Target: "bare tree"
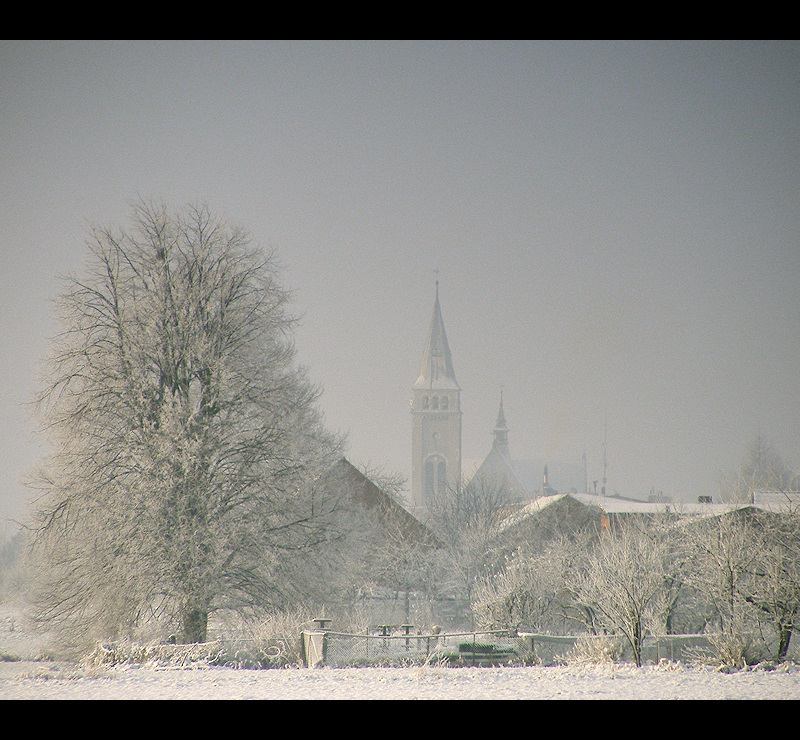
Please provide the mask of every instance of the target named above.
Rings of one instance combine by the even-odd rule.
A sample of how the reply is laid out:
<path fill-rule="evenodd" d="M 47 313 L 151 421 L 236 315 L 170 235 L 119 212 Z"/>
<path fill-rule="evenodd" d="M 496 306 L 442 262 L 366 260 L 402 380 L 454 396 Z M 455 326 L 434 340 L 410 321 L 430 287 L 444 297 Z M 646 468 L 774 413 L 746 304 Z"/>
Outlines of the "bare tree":
<path fill-rule="evenodd" d="M 755 491 L 797 492 L 800 488 L 800 477 L 788 467 L 765 435 L 759 433 L 751 442 L 741 463 L 736 471 L 721 480 L 720 491 L 723 500 L 733 503 L 753 503 Z"/>
<path fill-rule="evenodd" d="M 25 559 L 25 531 L 20 528 L 7 540 L 0 540 L 0 603 L 6 600 L 24 599 L 27 579 Z"/>
<path fill-rule="evenodd" d="M 339 617 L 364 608 L 364 601 L 374 597 L 387 597 L 396 604 L 402 597 L 408 618 L 412 595 L 433 597 L 436 591 L 438 559 L 436 553 L 439 543 L 430 531 L 410 514 L 401 503 L 405 480 L 397 473 L 355 466 L 343 459 L 337 467 L 341 478 L 334 487 L 342 492 L 336 514 L 331 520 L 331 538 L 317 569 L 323 580 L 317 589 L 327 613 L 334 613 Z"/>
<path fill-rule="evenodd" d="M 442 575 L 441 588 L 460 598 L 471 601 L 474 589 L 479 579 L 501 567 L 503 558 L 502 543 L 498 540 L 504 516 L 508 513 L 509 499 L 503 486 L 481 478 L 454 489 L 450 487 L 433 498 L 428 507 L 426 523 L 440 540 L 443 545 L 439 553 L 440 567 Z"/>
<path fill-rule="evenodd" d="M 721 660 L 725 665 L 740 666 L 748 659 L 751 647 L 747 633 L 753 617 L 753 608 L 748 602 L 747 597 L 752 587 L 753 570 L 764 542 L 758 527 L 754 526 L 752 509 L 734 509 L 720 515 L 707 515 L 695 521 L 687 521 L 683 528 L 690 558 L 687 580 L 692 590 L 697 607 L 708 611 L 705 619 L 706 625 L 716 628 L 713 639 Z"/>
<path fill-rule="evenodd" d="M 619 520 L 612 529 L 602 534 L 595 549 L 588 557 L 584 568 L 572 574 L 570 584 L 578 601 L 590 607 L 601 625 L 624 636 L 630 645 L 636 665 L 641 665 L 643 642 L 651 628 L 662 620 L 665 606 L 665 577 L 669 556 L 669 549 L 664 538 L 656 531 L 629 520 Z"/>
<path fill-rule="evenodd" d="M 751 578 L 748 582 L 744 597 L 747 602 L 757 607 L 761 616 L 774 628 L 777 638 L 776 659 L 781 660 L 786 658 L 793 632 L 800 621 L 800 514 L 795 510 L 778 515 L 762 512 L 757 516 L 760 533 L 760 545 L 756 549 Z"/>
<path fill-rule="evenodd" d="M 535 552 L 517 551 L 508 556 L 505 566 L 498 572 L 480 578 L 473 592 L 473 608 L 480 626 L 495 629 L 514 629 L 532 631 L 564 631 L 567 624 L 577 619 L 582 626 L 586 624 L 585 614 L 577 615 L 572 593 L 567 588 L 568 573 L 575 565 L 576 559 L 581 557 L 581 551 L 574 539 L 558 538 Z"/>
<path fill-rule="evenodd" d="M 327 492 L 318 488 L 319 475 L 336 459 L 338 442 L 326 432 L 316 406 L 319 391 L 296 364 L 292 334 L 295 319 L 286 312 L 290 296 L 279 284 L 275 257 L 251 247 L 246 232 L 212 217 L 205 206 L 189 206 L 172 215 L 165 207 L 142 203 L 133 208 L 131 231 L 95 227 L 91 235 L 86 275 L 69 280 L 60 302 L 62 331 L 55 341 L 39 405 L 53 449 L 37 480 L 42 493 L 36 505 L 34 549 L 42 566 L 37 589 L 39 617 L 79 632 L 109 635 L 134 628 L 149 617 L 174 619 L 188 643 L 205 640 L 209 613 L 218 608 L 251 609 L 278 608 L 302 592 L 296 556 L 325 539 L 325 519 L 330 510 Z"/>

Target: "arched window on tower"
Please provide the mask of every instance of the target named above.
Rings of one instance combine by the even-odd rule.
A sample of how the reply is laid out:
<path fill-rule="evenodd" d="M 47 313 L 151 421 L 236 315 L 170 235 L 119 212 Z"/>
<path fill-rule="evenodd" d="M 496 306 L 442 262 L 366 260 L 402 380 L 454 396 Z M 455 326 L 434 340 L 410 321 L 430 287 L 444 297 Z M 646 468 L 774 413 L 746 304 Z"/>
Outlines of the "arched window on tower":
<path fill-rule="evenodd" d="M 446 462 L 443 457 L 437 455 L 433 455 L 426 459 L 425 467 L 424 501 L 426 506 L 436 498 L 440 498 L 445 494 L 447 484 L 446 471 Z"/>

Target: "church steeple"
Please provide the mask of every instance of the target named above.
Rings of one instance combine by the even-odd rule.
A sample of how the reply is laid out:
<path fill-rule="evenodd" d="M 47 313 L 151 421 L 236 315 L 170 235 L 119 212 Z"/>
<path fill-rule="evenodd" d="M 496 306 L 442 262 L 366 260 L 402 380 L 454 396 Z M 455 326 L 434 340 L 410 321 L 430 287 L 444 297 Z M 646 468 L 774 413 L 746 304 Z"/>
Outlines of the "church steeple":
<path fill-rule="evenodd" d="M 493 447 L 507 456 L 510 455 L 508 439 L 508 428 L 504 414 L 502 390 L 501 389 L 500 405 L 497 419 L 494 430 L 494 438 Z"/>
<path fill-rule="evenodd" d="M 508 503 L 515 503 L 530 499 L 529 495 L 520 483 L 515 470 L 514 462 L 511 458 L 508 440 L 508 428 L 504 411 L 502 389 L 498 414 L 494 429 L 494 441 L 491 449 L 468 484 L 467 489 L 478 493 L 492 492 L 492 496 L 501 497 Z"/>
<path fill-rule="evenodd" d="M 419 377 L 413 387 L 418 388 L 459 390 L 454 371 L 451 353 L 449 347 L 443 321 L 439 299 L 439 284 L 437 279 L 436 284 L 436 293 L 432 319 L 429 330 L 428 337 L 420 369 Z"/>
<path fill-rule="evenodd" d="M 412 387 L 412 504 L 417 509 L 424 509 L 437 498 L 459 490 L 461 483 L 461 423 L 460 388 L 456 380 L 451 354 L 444 326 L 439 298 L 439 284 L 437 279 L 433 312 L 418 378 Z"/>

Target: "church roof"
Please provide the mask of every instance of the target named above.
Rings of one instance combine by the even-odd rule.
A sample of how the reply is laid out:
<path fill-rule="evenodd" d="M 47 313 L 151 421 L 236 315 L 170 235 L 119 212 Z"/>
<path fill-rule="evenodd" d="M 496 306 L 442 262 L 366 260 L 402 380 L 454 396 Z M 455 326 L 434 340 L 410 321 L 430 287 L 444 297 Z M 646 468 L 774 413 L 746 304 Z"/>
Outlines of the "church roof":
<path fill-rule="evenodd" d="M 438 280 L 436 286 L 436 295 L 433 313 L 426 346 L 421 364 L 420 375 L 412 388 L 416 389 L 460 390 L 456 380 L 450 351 L 442 317 L 438 293 Z"/>
<path fill-rule="evenodd" d="M 502 493 L 510 500 L 523 500 L 529 498 L 531 494 L 522 487 L 514 471 L 512 462 L 502 448 L 495 443 L 468 484 L 470 488 L 478 490 L 482 487 L 488 487 L 498 493 Z"/>

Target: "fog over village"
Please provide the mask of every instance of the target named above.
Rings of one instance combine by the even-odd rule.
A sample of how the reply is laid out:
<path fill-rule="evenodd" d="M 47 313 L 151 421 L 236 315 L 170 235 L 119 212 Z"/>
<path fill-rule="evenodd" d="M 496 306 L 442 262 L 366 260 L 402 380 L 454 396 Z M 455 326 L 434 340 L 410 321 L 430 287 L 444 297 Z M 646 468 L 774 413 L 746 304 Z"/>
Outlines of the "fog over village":
<path fill-rule="evenodd" d="M 513 481 L 503 478 L 502 516 L 548 494 L 598 494 L 612 501 L 668 504 L 684 512 L 699 502 L 753 504 L 754 493 L 797 492 L 800 469 L 800 201 L 800 43 L 787 41 L 38 41 L 0 41 L 0 220 L 0 327 L 0 545 L 6 546 L 32 514 L 34 472 L 50 450 L 33 413 L 32 399 L 52 382 L 56 427 L 92 430 L 109 406 L 97 390 L 95 412 L 70 402 L 56 375 L 43 376 L 45 358 L 55 350 L 62 373 L 101 368 L 102 341 L 85 351 L 58 342 L 57 299 L 69 292 L 76 327 L 91 337 L 86 318 L 107 314 L 97 283 L 119 299 L 120 335 L 145 354 L 158 346 L 146 325 L 170 300 L 178 323 L 191 312 L 224 305 L 218 326 L 233 328 L 213 358 L 209 336 L 183 335 L 205 368 L 184 395 L 198 409 L 187 429 L 220 413 L 205 378 L 259 377 L 229 397 L 247 418 L 266 408 L 288 433 L 268 456 L 262 449 L 275 430 L 237 426 L 240 442 L 208 469 L 224 472 L 229 499 L 267 502 L 274 510 L 244 547 L 266 547 L 275 564 L 241 562 L 234 576 L 252 608 L 296 602 L 313 581 L 275 554 L 325 544 L 323 563 L 361 561 L 407 598 L 435 583 L 440 605 L 444 559 L 426 571 L 415 548 L 440 547 L 451 521 L 435 505 L 466 482 L 494 453 L 514 462 Z M 125 381 L 141 390 L 142 450 L 129 449 L 125 470 L 140 466 L 141 512 L 154 510 L 145 478 L 164 481 L 182 454 L 188 466 L 213 457 L 231 437 L 187 436 L 185 448 L 170 430 L 186 421 L 177 405 L 150 399 L 145 370 Z M 564 624 L 529 607 L 524 616 L 497 611 L 503 585 L 465 573 L 478 544 L 460 539 L 464 589 L 456 591 L 482 625 L 558 634 Z M 545 590 L 545 561 L 521 559 L 535 536 L 548 546 L 547 569 L 571 555 L 527 524 L 507 529 L 484 572 L 510 577 L 537 562 L 537 586 Z M 323 526 L 314 519 L 334 498 L 330 464 L 344 456 L 335 479 L 384 503 L 381 535 L 332 508 Z M 702 632 L 717 621 L 711 606 L 675 596 L 669 609 L 646 617 L 670 634 Z M 588 496 L 558 503 L 579 551 L 584 527 L 614 528 L 615 503 L 600 509 Z M 757 518 L 757 527 L 727 536 L 797 556 L 795 524 Z M 207 602 L 175 605 L 187 643 L 206 642 Z M 769 613 L 778 647 L 794 627 L 750 580 L 745 608 Z M 70 490 L 80 443 L 65 435 L 60 472 L 43 487 Z M 315 513 L 299 534 L 272 534 L 288 528 L 297 490 Z M 600 614 L 607 585 L 570 582 L 569 588 Z M 674 543 L 654 553 L 632 535 L 624 551 L 663 562 Z M 743 482 L 757 448 L 773 475 Z M 253 500 L 249 483 L 268 470 L 271 494 Z M 330 532 L 360 532 L 357 549 L 344 551 Z M 266 286 L 261 301 L 236 295 L 236 285 Z M 238 333 L 245 315 L 257 316 L 264 331 Z M 0 654 L 15 619 L 0 613 Z M 339 597 L 335 570 L 313 575 Z M 702 536 L 687 533 L 680 543 L 697 555 Z M 641 639 L 634 637 L 627 657 L 640 664 Z M 208 251 L 193 251 L 216 220 Z M 264 270 L 249 247 L 274 255 Z M 139 247 L 167 245 L 152 262 Z M 763 573 L 762 561 L 742 565 L 742 573 Z M 704 570 L 688 555 L 684 573 Z M 200 275 L 218 280 L 207 295 Z M 374 555 L 378 541 L 398 549 Z M 697 593 L 704 573 L 686 581 Z"/>

